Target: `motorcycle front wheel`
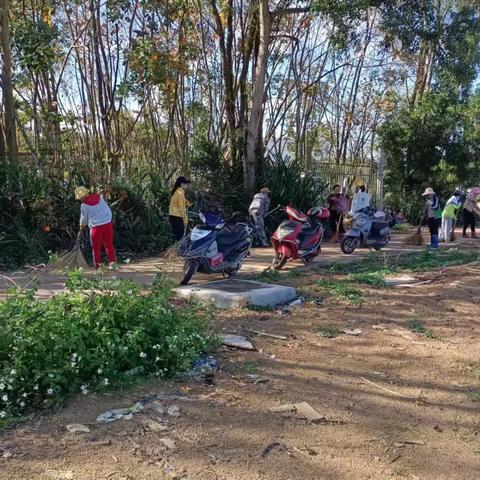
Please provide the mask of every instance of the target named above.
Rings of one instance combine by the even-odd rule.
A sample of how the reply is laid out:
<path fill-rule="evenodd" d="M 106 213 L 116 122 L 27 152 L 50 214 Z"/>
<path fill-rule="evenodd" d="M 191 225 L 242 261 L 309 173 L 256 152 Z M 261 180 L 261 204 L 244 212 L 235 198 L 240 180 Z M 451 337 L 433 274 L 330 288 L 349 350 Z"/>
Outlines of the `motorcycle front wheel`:
<path fill-rule="evenodd" d="M 187 285 L 190 281 L 192 277 L 196 272 L 198 268 L 198 262 L 195 260 L 191 259 L 185 261 L 183 271 L 183 275 L 182 279 L 180 283 L 182 285 Z"/>
<path fill-rule="evenodd" d="M 274 258 L 272 263 L 272 267 L 276 270 L 280 270 L 284 267 L 288 260 L 289 259 L 285 256 L 280 254 L 276 254 Z"/>
<path fill-rule="evenodd" d="M 344 254 L 351 254 L 354 252 L 358 245 L 358 238 L 356 237 L 351 237 L 347 236 L 342 239 L 340 246 L 341 250 Z"/>

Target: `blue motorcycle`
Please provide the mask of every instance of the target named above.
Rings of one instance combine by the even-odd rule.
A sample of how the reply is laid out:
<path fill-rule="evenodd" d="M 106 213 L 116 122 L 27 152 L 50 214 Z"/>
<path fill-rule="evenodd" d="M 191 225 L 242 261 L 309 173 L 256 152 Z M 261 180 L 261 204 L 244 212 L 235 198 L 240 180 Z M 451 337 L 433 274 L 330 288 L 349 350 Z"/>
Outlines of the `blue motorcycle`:
<path fill-rule="evenodd" d="M 200 213 L 199 218 L 201 223 L 193 228 L 178 247 L 178 254 L 184 261 L 183 277 L 180 285 L 187 285 L 196 271 L 207 274 L 216 274 L 221 273 L 225 276 L 234 276 L 242 266 L 244 258 L 249 254 L 253 241 L 251 228 L 242 222 L 231 225 L 226 225 L 224 220 L 218 215 L 211 213 Z"/>
<path fill-rule="evenodd" d="M 341 249 L 344 254 L 350 254 L 354 252 L 356 248 L 360 247 L 372 249 L 379 251 L 389 243 L 391 231 L 391 227 L 394 225 L 394 221 L 389 218 L 391 217 L 386 217 L 384 213 L 370 207 L 366 207 L 355 213 L 352 227 L 344 236 L 340 245 Z"/>

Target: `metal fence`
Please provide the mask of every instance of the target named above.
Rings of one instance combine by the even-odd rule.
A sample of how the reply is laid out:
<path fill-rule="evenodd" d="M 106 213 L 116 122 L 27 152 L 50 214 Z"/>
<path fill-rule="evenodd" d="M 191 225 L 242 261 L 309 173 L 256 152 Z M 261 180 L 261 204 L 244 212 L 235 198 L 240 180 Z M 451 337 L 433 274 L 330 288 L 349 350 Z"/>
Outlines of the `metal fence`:
<path fill-rule="evenodd" d="M 318 172 L 321 176 L 328 184 L 330 189 L 333 185 L 338 184 L 346 188 L 346 192 L 352 197 L 355 192 L 355 180 L 359 179 L 363 180 L 367 191 L 370 195 L 372 199 L 372 204 L 378 203 L 382 194 L 382 188 L 381 181 L 377 164 L 373 162 L 369 164 L 346 164 L 324 163 L 317 163 Z"/>

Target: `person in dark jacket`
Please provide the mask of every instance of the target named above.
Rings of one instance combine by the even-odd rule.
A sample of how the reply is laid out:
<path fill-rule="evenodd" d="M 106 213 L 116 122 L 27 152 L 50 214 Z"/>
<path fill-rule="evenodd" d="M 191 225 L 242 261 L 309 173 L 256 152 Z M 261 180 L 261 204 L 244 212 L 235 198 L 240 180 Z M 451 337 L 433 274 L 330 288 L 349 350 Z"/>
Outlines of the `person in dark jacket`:
<path fill-rule="evenodd" d="M 348 209 L 348 197 L 341 192 L 341 188 L 339 184 L 334 185 L 332 194 L 327 199 L 328 203 L 328 207 L 330 212 L 330 226 L 333 233 L 337 232 L 342 236 L 345 232 L 344 226 L 343 224 L 344 216 Z"/>
<path fill-rule="evenodd" d="M 442 210 L 440 205 L 440 201 L 439 197 L 431 187 L 428 187 L 422 195 L 422 196 L 426 197 L 426 215 L 427 223 L 429 230 L 431 238 L 431 242 L 430 247 L 434 249 L 439 248 L 439 229 L 441 225 L 442 214 Z"/>

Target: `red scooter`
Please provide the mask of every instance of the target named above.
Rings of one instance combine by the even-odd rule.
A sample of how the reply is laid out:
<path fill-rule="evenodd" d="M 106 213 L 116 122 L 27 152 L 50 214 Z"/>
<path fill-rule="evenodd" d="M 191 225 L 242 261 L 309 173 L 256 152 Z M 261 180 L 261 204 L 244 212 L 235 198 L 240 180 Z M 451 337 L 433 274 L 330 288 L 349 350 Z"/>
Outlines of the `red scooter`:
<path fill-rule="evenodd" d="M 321 244 L 326 228 L 326 223 L 331 215 L 327 208 L 315 207 L 309 210 L 306 215 L 290 206 L 283 209 L 286 213 L 289 219 L 283 221 L 271 237 L 272 244 L 275 250 L 275 255 L 272 265 L 275 270 L 281 270 L 288 261 L 302 259 L 305 265 L 309 265 L 320 252 L 321 248 Z"/>

